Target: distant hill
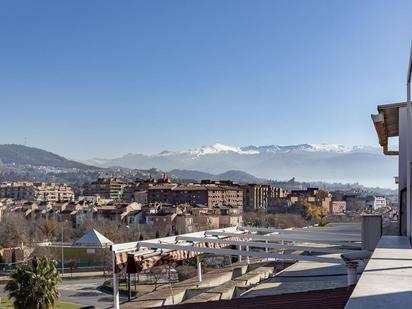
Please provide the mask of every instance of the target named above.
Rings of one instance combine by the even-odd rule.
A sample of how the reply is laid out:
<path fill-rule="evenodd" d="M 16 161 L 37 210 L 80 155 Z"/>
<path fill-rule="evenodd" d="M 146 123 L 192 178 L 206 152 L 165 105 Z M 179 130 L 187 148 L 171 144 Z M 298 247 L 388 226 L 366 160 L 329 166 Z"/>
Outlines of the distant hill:
<path fill-rule="evenodd" d="M 192 170 L 186 170 L 174 169 L 167 173 L 169 175 L 174 178 L 185 180 L 189 180 L 200 181 L 205 179 L 214 180 L 230 180 L 242 183 L 253 183 L 265 181 L 245 172 L 237 170 L 232 170 L 219 174 L 214 174 Z"/>
<path fill-rule="evenodd" d="M 265 180 L 256 177 L 248 173 L 238 170 L 231 170 L 217 175 L 220 181 L 221 180 L 231 180 L 239 182 L 243 182 L 254 183 L 262 182 Z"/>
<path fill-rule="evenodd" d="M 37 148 L 14 144 L 7 144 L 3 145 L 0 145 L 0 161 L 5 164 L 27 165 L 40 166 L 45 166 L 57 168 L 65 168 L 88 169 L 97 169 L 95 167 L 71 160 L 69 160 L 63 157 L 47 151 Z"/>

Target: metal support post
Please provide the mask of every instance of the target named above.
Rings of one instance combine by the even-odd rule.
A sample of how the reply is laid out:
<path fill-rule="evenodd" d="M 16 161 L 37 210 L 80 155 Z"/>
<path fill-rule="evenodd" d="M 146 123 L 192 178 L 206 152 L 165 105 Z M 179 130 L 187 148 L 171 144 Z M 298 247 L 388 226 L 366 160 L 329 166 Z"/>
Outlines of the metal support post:
<path fill-rule="evenodd" d="M 197 259 L 197 268 L 198 282 L 202 282 L 202 273 L 201 264 L 200 257 L 198 254 Z"/>
<path fill-rule="evenodd" d="M 112 257 L 112 263 L 113 281 L 113 308 L 116 309 L 120 309 L 119 298 L 119 297 L 118 276 L 116 272 L 116 256 L 115 252 L 113 252 Z"/>

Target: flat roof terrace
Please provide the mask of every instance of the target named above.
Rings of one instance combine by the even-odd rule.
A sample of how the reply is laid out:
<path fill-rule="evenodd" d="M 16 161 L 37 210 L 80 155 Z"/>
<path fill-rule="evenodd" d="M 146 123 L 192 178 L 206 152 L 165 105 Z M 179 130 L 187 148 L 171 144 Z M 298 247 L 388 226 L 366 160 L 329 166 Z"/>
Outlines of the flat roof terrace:
<path fill-rule="evenodd" d="M 314 261 L 299 261 L 276 275 L 262 282 L 245 293 L 241 298 L 246 298 L 294 293 L 347 287 L 347 273 L 345 265 L 332 263 L 321 263 Z M 332 257 L 339 258 L 338 254 L 326 255 Z"/>
<path fill-rule="evenodd" d="M 374 308 L 410 308 L 412 303 L 412 248 L 409 239 L 405 236 L 383 236 L 380 240 L 361 277 L 356 286 L 345 308 L 348 309 Z"/>

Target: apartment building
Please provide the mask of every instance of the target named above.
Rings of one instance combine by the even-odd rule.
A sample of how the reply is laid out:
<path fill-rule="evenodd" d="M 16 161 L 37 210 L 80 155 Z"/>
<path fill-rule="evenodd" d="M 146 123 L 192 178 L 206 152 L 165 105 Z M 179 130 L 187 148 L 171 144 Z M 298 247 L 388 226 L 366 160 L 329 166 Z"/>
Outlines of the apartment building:
<path fill-rule="evenodd" d="M 34 193 L 35 189 L 33 183 L 29 182 L 8 182 L 6 183 L 1 183 L 0 186 L 0 198 L 10 198 L 16 200 L 34 200 Z"/>
<path fill-rule="evenodd" d="M 331 201 L 329 212 L 334 214 L 338 214 L 343 213 L 346 211 L 346 201 L 338 201 L 332 200 L 332 203 Z"/>
<path fill-rule="evenodd" d="M 16 200 L 25 200 L 49 202 L 70 201 L 74 199 L 74 192 L 72 188 L 66 184 L 46 183 L 18 182 L 10 182 L 6 183 L 0 183 L 0 198 L 10 198 Z"/>
<path fill-rule="evenodd" d="M 267 210 L 273 200 L 283 199 L 287 197 L 288 193 L 285 189 L 273 187 L 271 185 L 261 184 L 249 184 L 245 185 L 242 185 L 243 193 L 243 208 L 245 212 L 253 211 L 258 209 Z"/>
<path fill-rule="evenodd" d="M 74 193 L 73 189 L 69 186 L 65 184 L 43 183 L 34 183 L 35 191 L 35 200 L 40 201 L 47 202 L 51 202 L 70 201 L 74 200 Z"/>
<path fill-rule="evenodd" d="M 191 208 L 189 213 L 191 214 L 192 218 L 192 223 L 194 227 L 193 230 L 202 230 L 209 229 L 222 228 L 234 226 L 238 226 L 242 225 L 243 221 L 242 212 L 243 214 L 242 208 L 237 207 L 221 206 L 215 206 L 211 208 L 201 207 L 203 206 L 199 205 L 198 206 Z"/>
<path fill-rule="evenodd" d="M 138 214 L 142 209 L 142 205 L 134 202 L 132 203 L 120 203 L 112 204 L 96 207 L 93 213 L 94 218 L 103 218 L 108 219 L 113 221 L 124 222 L 127 224 L 135 221 L 134 216 Z M 131 216 L 134 218 L 129 218 Z"/>
<path fill-rule="evenodd" d="M 194 220 L 192 215 L 188 214 L 182 214 L 184 215 L 180 215 L 176 216 L 176 230 L 177 234 L 183 234 L 188 233 L 195 232 Z"/>
<path fill-rule="evenodd" d="M 286 189 L 274 187 L 271 187 L 271 198 L 286 198 L 289 192 Z"/>
<path fill-rule="evenodd" d="M 122 202 L 126 202 L 128 203 L 135 202 L 143 204 L 148 204 L 148 189 L 154 187 L 162 187 L 171 188 L 178 185 L 171 180 L 165 176 L 160 179 L 156 179 L 150 178 L 146 180 L 137 179 L 134 181 L 126 183 L 123 188 L 121 194 L 120 198 Z"/>
<path fill-rule="evenodd" d="M 288 196 L 292 204 L 300 203 L 298 204 L 306 203 L 310 204 L 314 206 L 322 207 L 326 211 L 330 211 L 330 205 L 332 201 L 332 197 L 330 193 L 326 191 L 322 190 L 318 188 L 308 188 L 305 190 L 293 190 Z"/>
<path fill-rule="evenodd" d="M 127 203 L 135 202 L 143 204 L 147 204 L 147 187 L 146 187 L 144 182 L 130 182 L 132 183 L 127 183 L 124 187 L 121 194 L 121 201 L 124 202 L 129 202 Z"/>
<path fill-rule="evenodd" d="M 163 203 L 176 205 L 181 204 L 189 204 L 193 205 L 200 204 L 204 205 L 210 208 L 219 205 L 224 205 L 236 207 L 243 207 L 243 190 L 237 186 L 207 184 L 185 184 L 179 185 L 175 184 L 173 185 L 160 185 L 149 187 L 147 191 L 147 195 L 148 203 Z"/>
<path fill-rule="evenodd" d="M 99 196 L 100 198 L 112 200 L 120 200 L 122 196 L 122 192 L 125 185 L 123 178 L 119 177 L 112 177 L 108 178 L 100 178 L 93 182 L 85 183 L 82 187 L 82 195 L 87 196 Z"/>
<path fill-rule="evenodd" d="M 385 197 L 383 196 L 368 196 L 366 202 L 366 207 L 371 209 L 375 210 L 386 207 L 387 205 L 387 201 Z"/>
<path fill-rule="evenodd" d="M 243 186 L 244 194 L 243 199 L 243 203 L 244 211 L 246 212 L 255 210 L 260 209 L 266 210 L 268 206 L 269 200 L 271 193 L 271 186 L 262 184 L 249 184 Z"/>

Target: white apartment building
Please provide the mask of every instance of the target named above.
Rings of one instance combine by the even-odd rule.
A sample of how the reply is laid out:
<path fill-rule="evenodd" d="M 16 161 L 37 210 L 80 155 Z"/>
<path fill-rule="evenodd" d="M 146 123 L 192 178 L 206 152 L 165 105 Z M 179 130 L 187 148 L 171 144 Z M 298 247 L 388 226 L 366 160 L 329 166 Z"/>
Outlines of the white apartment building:
<path fill-rule="evenodd" d="M 385 207 L 387 206 L 387 202 L 385 197 L 380 196 L 376 196 L 375 198 L 374 205 L 374 209 L 378 209 L 384 207 Z"/>
<path fill-rule="evenodd" d="M 74 192 L 72 188 L 66 184 L 46 183 L 18 182 L 9 182 L 7 183 L 0 183 L 0 198 L 10 198 L 16 200 L 33 200 L 43 202 L 49 202 L 70 201 L 74 200 Z"/>

